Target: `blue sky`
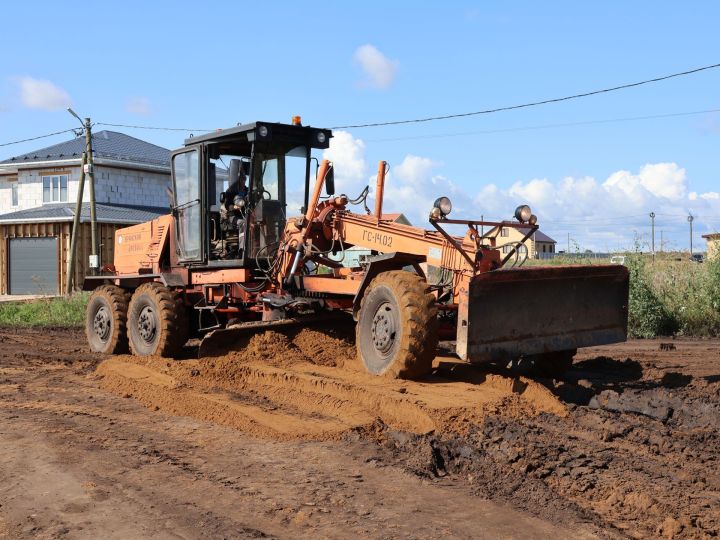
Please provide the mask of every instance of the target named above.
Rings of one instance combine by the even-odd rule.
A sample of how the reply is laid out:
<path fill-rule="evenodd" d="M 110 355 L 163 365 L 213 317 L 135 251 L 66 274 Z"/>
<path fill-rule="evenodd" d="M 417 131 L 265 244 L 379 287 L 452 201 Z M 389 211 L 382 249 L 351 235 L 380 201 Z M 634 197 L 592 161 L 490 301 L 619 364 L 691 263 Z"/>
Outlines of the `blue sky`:
<path fill-rule="evenodd" d="M 413 2 L 207 2 L 128 2 L 118 3 L 11 3 L 3 8 L 5 24 L 0 43 L 0 144 L 76 126 L 62 105 L 68 100 L 80 114 L 97 122 L 211 129 L 254 120 L 287 120 L 300 113 L 305 123 L 324 127 L 465 112 L 567 95 L 617 85 L 720 62 L 720 2 Z M 631 246 L 636 232 L 647 242 L 649 211 L 654 211 L 669 248 L 687 248 L 687 212 L 696 214 L 696 246 L 702 233 L 720 229 L 720 113 L 535 129 L 540 126 L 720 109 L 720 68 L 686 77 L 586 99 L 490 115 L 412 125 L 350 130 L 337 136 L 330 156 L 337 162 L 339 184 L 352 194 L 370 180 L 379 158 L 391 162 L 389 209 L 403 210 L 417 223 L 426 213 L 429 199 L 450 192 L 460 216 L 509 217 L 516 203 L 530 202 L 540 217 L 543 230 L 565 244 L 570 231 L 573 246 L 602 250 Z M 111 128 L 171 148 L 181 146 L 185 133 Z M 64 140 L 64 135 L 0 148 L 2 159 Z"/>

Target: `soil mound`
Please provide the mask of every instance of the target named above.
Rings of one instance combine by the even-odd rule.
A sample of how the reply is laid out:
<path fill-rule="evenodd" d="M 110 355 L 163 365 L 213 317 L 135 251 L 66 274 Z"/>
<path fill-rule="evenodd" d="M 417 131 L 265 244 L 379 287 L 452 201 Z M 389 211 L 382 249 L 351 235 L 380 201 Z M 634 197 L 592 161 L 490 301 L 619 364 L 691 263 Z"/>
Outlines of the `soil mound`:
<path fill-rule="evenodd" d="M 305 328 L 297 331 L 269 331 L 249 336 L 243 347 L 230 351 L 226 355 L 195 360 L 176 361 L 159 358 L 123 356 L 106 360 L 98 369 L 104 387 L 116 393 L 134 397 L 149 407 L 232 426 L 261 437 L 276 439 L 334 439 L 351 430 L 364 429 L 379 422 L 392 428 L 418 434 L 437 432 L 463 433 L 487 414 L 503 410 L 508 415 L 531 416 L 543 411 L 562 415 L 566 414 L 565 406 L 548 390 L 535 381 L 459 369 L 451 378 L 447 376 L 456 360 L 442 359 L 435 374 L 423 381 L 390 380 L 369 375 L 357 369 L 354 344 L 336 333 Z"/>

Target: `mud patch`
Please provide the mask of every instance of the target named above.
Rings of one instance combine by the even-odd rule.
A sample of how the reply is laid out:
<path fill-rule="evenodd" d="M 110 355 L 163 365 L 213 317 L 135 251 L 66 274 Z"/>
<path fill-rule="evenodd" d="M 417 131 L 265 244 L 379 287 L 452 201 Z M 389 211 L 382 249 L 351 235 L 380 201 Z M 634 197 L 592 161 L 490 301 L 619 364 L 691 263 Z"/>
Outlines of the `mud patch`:
<path fill-rule="evenodd" d="M 351 436 L 378 441 L 368 460 L 404 467 L 420 477 L 437 480 L 450 477 L 471 487 L 478 495 L 505 500 L 525 510 L 553 519 L 572 514 L 577 520 L 596 524 L 609 537 L 686 538 L 717 537 L 720 532 L 720 405 L 717 385 L 709 374 L 702 378 L 680 370 L 690 361 L 681 355 L 660 363 L 653 358 L 615 360 L 605 355 L 580 361 L 563 381 L 545 381 L 551 391 L 570 395 L 573 388 L 586 392 L 591 406 L 570 406 L 567 414 L 509 415 L 500 409 L 466 426 L 460 437 L 449 431 L 422 435 L 398 432 L 385 426 Z M 694 369 L 701 373 L 713 364 L 704 363 Z M 676 351 L 684 353 L 680 343 Z"/>

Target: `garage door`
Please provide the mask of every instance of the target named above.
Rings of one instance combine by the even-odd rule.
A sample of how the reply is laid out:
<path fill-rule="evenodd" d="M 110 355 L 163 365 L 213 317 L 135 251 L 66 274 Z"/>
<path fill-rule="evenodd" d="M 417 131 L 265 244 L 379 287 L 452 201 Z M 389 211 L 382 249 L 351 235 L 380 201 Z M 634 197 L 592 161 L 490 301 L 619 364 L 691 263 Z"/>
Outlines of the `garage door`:
<path fill-rule="evenodd" d="M 9 244 L 9 294 L 58 294 L 58 238 L 11 238 Z"/>

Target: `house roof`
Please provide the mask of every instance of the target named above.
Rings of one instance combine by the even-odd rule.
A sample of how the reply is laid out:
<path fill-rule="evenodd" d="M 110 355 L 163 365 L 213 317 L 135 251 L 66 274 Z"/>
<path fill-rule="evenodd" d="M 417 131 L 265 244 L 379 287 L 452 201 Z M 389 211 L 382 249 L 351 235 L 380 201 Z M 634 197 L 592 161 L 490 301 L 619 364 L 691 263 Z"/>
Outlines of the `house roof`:
<path fill-rule="evenodd" d="M 557 242 L 546 234 L 539 230 L 534 232 L 534 241 L 539 242 L 544 242 L 556 244 Z M 530 227 L 517 227 L 516 229 L 523 235 L 527 234 L 530 231 Z M 498 227 L 496 226 L 487 233 L 489 234 L 498 229 Z"/>
<path fill-rule="evenodd" d="M 720 233 L 711 233 L 707 234 L 701 236 L 704 238 L 710 240 L 720 240 Z"/>
<path fill-rule="evenodd" d="M 539 242 L 557 243 L 556 241 L 538 229 L 534 234 L 534 241 Z M 527 234 L 530 230 L 530 228 L 521 228 L 519 229 L 523 234 Z"/>
<path fill-rule="evenodd" d="M 170 161 L 170 150 L 118 132 L 104 130 L 92 134 L 93 158 L 102 158 L 135 163 L 169 167 Z M 30 152 L 1 161 L 0 165 L 16 165 L 39 162 L 80 159 L 82 153 L 86 147 L 85 137 L 82 135 L 71 140 Z"/>
<path fill-rule="evenodd" d="M 169 212 L 168 208 L 144 206 L 137 206 L 102 203 L 96 203 L 96 217 L 98 222 L 122 224 L 133 224 L 140 223 L 154 219 Z M 75 213 L 75 203 L 61 203 L 59 204 L 48 204 L 38 207 L 4 214 L 0 214 L 0 224 L 9 223 L 16 223 L 67 222 L 73 221 Z M 82 223 L 90 221 L 90 203 L 83 203 L 80 218 Z"/>
<path fill-rule="evenodd" d="M 411 225 L 410 221 L 407 218 L 403 213 L 384 213 L 381 215 L 381 219 L 398 223 L 402 224 Z"/>

